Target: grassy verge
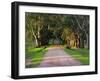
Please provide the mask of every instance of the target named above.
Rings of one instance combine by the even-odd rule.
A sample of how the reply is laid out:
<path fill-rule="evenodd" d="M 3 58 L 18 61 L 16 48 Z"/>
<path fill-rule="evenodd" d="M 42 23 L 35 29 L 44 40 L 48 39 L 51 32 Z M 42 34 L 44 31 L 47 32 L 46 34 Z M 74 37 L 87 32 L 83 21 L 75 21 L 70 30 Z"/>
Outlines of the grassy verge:
<path fill-rule="evenodd" d="M 30 68 L 38 66 L 43 59 L 43 57 L 45 53 L 47 50 L 47 48 L 41 48 L 43 47 L 39 48 L 30 48 L 26 50 L 26 57 L 25 55 L 26 60 L 29 59 L 31 60 L 31 64 L 29 64 L 27 65 L 26 63 L 26 68 Z"/>
<path fill-rule="evenodd" d="M 89 50 L 87 49 L 68 49 L 66 48 L 64 49 L 65 51 L 66 52 L 76 59 L 80 61 L 83 65 L 89 65 Z"/>

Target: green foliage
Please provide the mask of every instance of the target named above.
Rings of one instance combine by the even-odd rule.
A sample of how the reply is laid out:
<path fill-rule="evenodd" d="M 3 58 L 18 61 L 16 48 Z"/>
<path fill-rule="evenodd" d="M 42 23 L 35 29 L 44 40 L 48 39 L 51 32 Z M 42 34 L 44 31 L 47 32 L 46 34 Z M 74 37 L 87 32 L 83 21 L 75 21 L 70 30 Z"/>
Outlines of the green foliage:
<path fill-rule="evenodd" d="M 85 48 L 85 46 L 88 48 L 89 48 L 89 16 L 87 15 L 78 15 L 62 14 L 58 14 L 42 13 L 38 13 L 26 12 L 25 15 L 25 48 L 26 60 L 31 60 L 30 62 L 31 64 L 25 66 L 30 68 L 33 67 L 38 66 L 43 59 L 43 57 L 45 53 L 47 50 L 46 46 L 51 46 L 55 44 L 55 41 L 61 42 L 58 44 L 64 44 L 66 46 L 65 51 L 67 52 L 73 57 L 78 60 L 83 64 L 85 65 L 89 64 L 89 49 L 81 49 L 82 48 L 80 47 Z M 67 48 L 72 48 L 70 47 L 75 47 L 79 49 L 67 49 Z"/>
<path fill-rule="evenodd" d="M 66 46 L 71 47 L 81 48 L 85 48 L 85 47 L 89 48 L 89 16 L 87 15 L 78 15 L 62 14 L 58 14 L 42 13 L 38 13 L 26 12 L 25 15 L 25 41 L 27 44 L 26 43 L 26 48 L 30 47 L 28 46 L 39 47 L 43 46 L 48 45 L 52 42 L 49 41 L 53 39 L 52 43 L 52 45 L 55 39 L 60 40 L 61 43 L 59 44 L 66 44 Z M 30 45 L 31 44 L 33 45 Z"/>
<path fill-rule="evenodd" d="M 40 48 L 28 48 L 26 51 L 26 57 L 25 55 L 26 59 L 31 59 L 31 64 L 30 65 L 26 65 L 26 68 L 30 68 L 38 66 L 43 59 L 43 57 L 45 53 L 47 50 L 47 48 L 42 47 Z M 27 63 L 27 62 L 26 61 L 26 63 Z"/>
<path fill-rule="evenodd" d="M 26 41 L 30 40 L 35 41 L 37 46 L 47 45 L 49 44 L 49 40 L 54 39 L 61 39 L 63 43 L 65 40 L 65 44 L 66 42 L 70 37 L 70 36 L 73 32 L 77 34 L 82 42 L 81 42 L 79 47 L 84 47 L 84 40 L 86 40 L 86 44 L 88 44 L 89 38 L 89 16 L 79 15 L 72 15 L 56 14 L 48 14 L 44 13 L 46 14 L 40 13 L 31 13 L 27 12 L 25 13 L 26 17 L 25 15 L 26 19 L 26 34 L 25 32 L 26 36 L 25 34 L 26 38 Z"/>
<path fill-rule="evenodd" d="M 69 54 L 73 57 L 78 60 L 84 65 L 89 65 L 89 50 L 87 49 L 69 49 L 65 48 L 65 50 L 64 48 L 65 52 Z"/>
<path fill-rule="evenodd" d="M 64 27 L 61 35 L 61 38 L 66 41 L 68 39 L 69 39 L 70 36 L 73 31 L 69 28 L 68 27 Z"/>

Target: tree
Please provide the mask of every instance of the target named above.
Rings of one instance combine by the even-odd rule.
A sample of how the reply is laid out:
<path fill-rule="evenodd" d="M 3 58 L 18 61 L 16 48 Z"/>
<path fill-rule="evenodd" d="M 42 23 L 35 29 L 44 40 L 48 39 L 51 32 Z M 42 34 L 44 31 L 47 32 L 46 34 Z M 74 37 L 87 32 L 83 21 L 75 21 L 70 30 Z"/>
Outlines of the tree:
<path fill-rule="evenodd" d="M 70 27 L 72 29 L 76 36 L 76 38 L 78 42 L 76 43 L 80 43 L 76 45 L 80 45 L 76 47 L 82 47 L 83 49 L 84 45 L 88 46 L 86 47 L 89 48 L 89 16 L 85 15 L 68 15 L 70 16 L 66 16 L 65 21 L 65 25 Z M 66 22 L 67 22 L 67 23 L 66 24 Z"/>
<path fill-rule="evenodd" d="M 35 41 L 37 47 L 44 45 L 48 45 L 49 44 L 49 40 L 52 39 L 59 39 L 65 43 L 68 47 L 74 47 L 76 48 L 83 47 L 83 48 L 87 46 L 88 49 L 89 47 L 89 16 L 85 15 L 73 15 L 57 14 L 52 14 L 46 13 L 48 14 L 38 13 L 32 13 L 26 12 L 25 16 L 26 18 L 26 24 L 25 22 L 26 26 L 26 31 L 25 31 L 26 36 L 26 40 L 31 40 Z"/>
<path fill-rule="evenodd" d="M 89 16 L 74 16 L 75 19 L 79 29 L 77 29 L 77 31 L 80 30 L 79 32 L 81 44 L 81 47 L 84 47 L 85 44 L 88 49 L 89 47 Z"/>
<path fill-rule="evenodd" d="M 36 46 L 40 46 L 41 44 L 40 39 L 41 37 L 40 32 L 43 27 L 43 22 L 44 24 L 43 19 L 43 18 L 40 14 L 26 13 L 26 31 L 29 31 L 34 38 L 36 43 Z"/>

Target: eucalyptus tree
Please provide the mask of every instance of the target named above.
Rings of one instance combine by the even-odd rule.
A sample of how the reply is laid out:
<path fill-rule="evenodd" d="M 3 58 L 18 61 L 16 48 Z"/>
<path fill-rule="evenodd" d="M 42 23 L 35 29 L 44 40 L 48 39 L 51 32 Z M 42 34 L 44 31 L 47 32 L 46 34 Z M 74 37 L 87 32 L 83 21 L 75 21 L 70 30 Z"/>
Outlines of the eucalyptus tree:
<path fill-rule="evenodd" d="M 76 47 L 84 47 L 84 44 L 88 45 L 86 46 L 89 47 L 89 16 L 85 15 L 73 15 L 58 14 L 42 13 L 28 13 L 27 11 L 25 15 L 26 19 L 26 35 L 27 33 L 26 37 L 27 35 L 26 39 L 27 38 L 35 40 L 37 46 L 39 46 L 43 45 L 48 44 L 50 39 L 60 39 L 66 42 L 66 44 L 68 44 L 68 40 L 71 39 L 73 39 L 76 43 L 80 43 L 76 45 L 78 46 Z M 84 39 L 85 41 L 87 43 L 84 43 Z"/>
<path fill-rule="evenodd" d="M 77 42 L 76 46 L 78 47 L 82 47 L 83 48 L 86 43 L 87 48 L 89 48 L 89 16 L 85 15 L 66 15 L 64 21 L 64 25 L 62 26 L 66 27 L 63 29 L 66 29 L 62 32 L 66 32 L 64 31 L 68 32 L 68 30 L 66 28 L 72 29 L 70 30 L 75 34 L 73 34 L 75 38 L 76 44 Z M 67 37 L 68 37 L 68 36 L 66 33 Z"/>
<path fill-rule="evenodd" d="M 25 15 L 26 19 L 26 33 L 28 30 L 29 34 L 30 32 L 31 34 L 35 40 L 36 44 L 36 46 L 40 46 L 41 45 L 40 38 L 41 38 L 40 31 L 41 31 L 43 27 L 43 22 L 44 24 L 43 20 L 43 16 L 42 18 L 41 14 L 33 13 L 28 13 L 27 11 Z"/>
<path fill-rule="evenodd" d="M 77 26 L 77 31 L 80 33 L 78 33 L 80 37 L 80 42 L 81 40 L 80 44 L 81 42 L 81 47 L 84 47 L 84 44 L 88 49 L 89 47 L 89 16 L 85 15 L 82 15 L 78 16 L 74 16 Z"/>

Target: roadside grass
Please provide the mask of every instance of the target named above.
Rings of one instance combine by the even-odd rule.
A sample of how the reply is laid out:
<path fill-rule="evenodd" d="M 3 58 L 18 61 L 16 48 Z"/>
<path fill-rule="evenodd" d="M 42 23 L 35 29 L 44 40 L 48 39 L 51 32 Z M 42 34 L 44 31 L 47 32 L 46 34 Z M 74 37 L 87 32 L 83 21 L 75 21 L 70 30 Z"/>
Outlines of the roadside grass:
<path fill-rule="evenodd" d="M 72 49 L 64 48 L 65 52 L 71 55 L 71 56 L 77 60 L 78 60 L 84 65 L 89 65 L 89 50 L 84 48 L 74 49 Z"/>
<path fill-rule="evenodd" d="M 41 47 L 39 48 L 30 48 L 26 49 L 26 53 L 25 58 L 27 59 L 31 59 L 31 64 L 27 65 L 27 63 L 25 67 L 28 68 L 32 68 L 38 66 L 43 59 L 43 57 L 44 55 L 47 50 L 47 48 Z"/>

